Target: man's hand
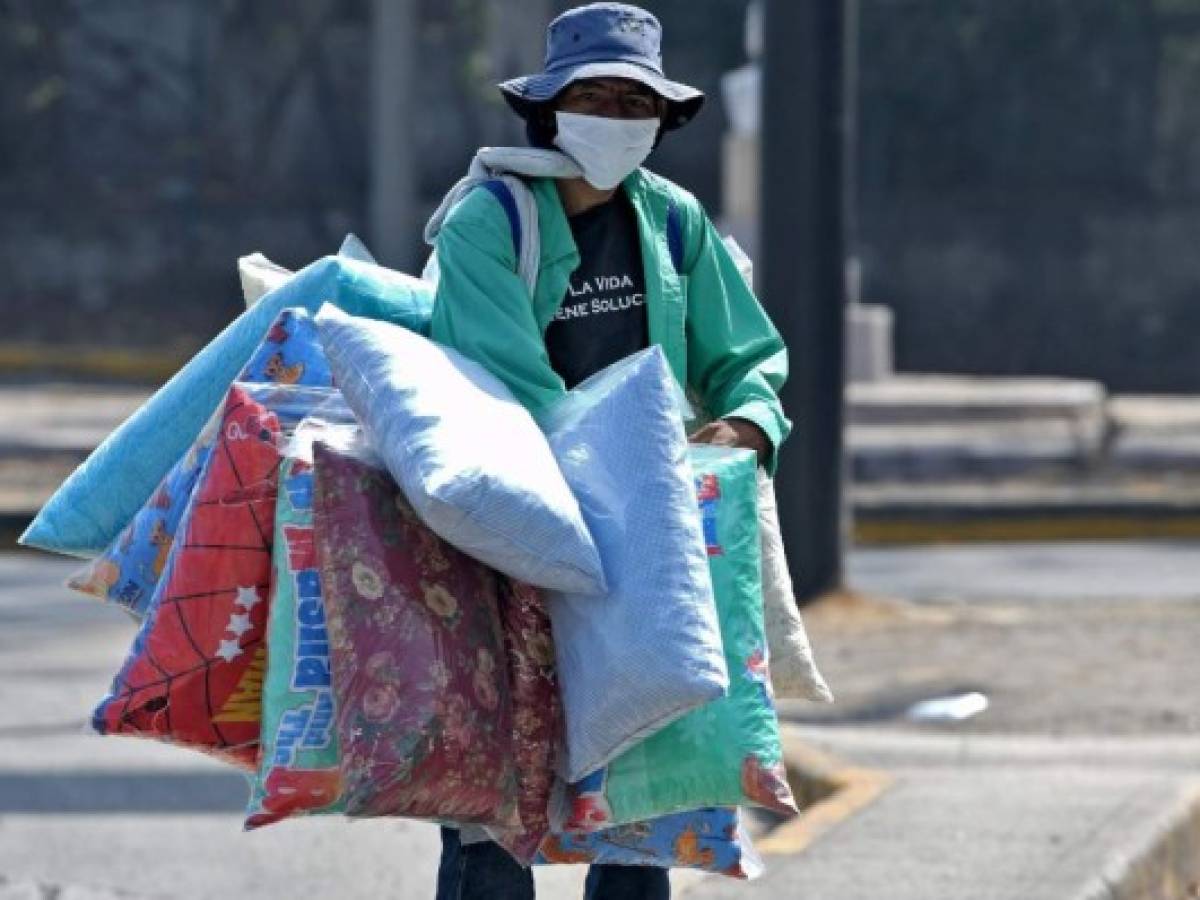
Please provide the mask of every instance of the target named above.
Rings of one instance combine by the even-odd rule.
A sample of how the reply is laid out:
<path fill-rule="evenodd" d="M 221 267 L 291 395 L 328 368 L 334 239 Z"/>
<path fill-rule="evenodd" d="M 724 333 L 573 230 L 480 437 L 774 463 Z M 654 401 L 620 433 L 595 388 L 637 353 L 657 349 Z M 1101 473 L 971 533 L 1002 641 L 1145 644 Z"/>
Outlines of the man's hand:
<path fill-rule="evenodd" d="M 756 452 L 759 465 L 765 465 L 769 458 L 773 448 L 765 433 L 755 424 L 746 419 L 734 418 L 716 420 L 706 425 L 689 437 L 690 442 L 751 449 Z"/>

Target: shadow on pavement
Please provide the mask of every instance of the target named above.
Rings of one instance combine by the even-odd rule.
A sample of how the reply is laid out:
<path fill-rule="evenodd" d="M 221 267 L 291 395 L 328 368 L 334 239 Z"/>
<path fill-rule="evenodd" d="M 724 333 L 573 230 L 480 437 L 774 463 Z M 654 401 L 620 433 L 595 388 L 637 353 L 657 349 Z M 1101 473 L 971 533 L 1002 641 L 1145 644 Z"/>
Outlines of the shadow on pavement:
<path fill-rule="evenodd" d="M 178 813 L 228 813 L 244 809 L 247 793 L 247 780 L 239 774 L 208 773 L 148 774 L 124 771 L 93 773 L 66 772 L 62 773 L 8 771 L 0 774 L 0 814 Z"/>

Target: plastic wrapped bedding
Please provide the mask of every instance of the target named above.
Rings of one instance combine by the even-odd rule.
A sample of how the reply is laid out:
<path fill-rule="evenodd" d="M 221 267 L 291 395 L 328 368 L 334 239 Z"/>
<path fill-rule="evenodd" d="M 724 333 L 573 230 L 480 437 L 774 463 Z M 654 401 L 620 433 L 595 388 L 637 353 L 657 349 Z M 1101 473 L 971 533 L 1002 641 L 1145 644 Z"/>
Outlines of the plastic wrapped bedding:
<path fill-rule="evenodd" d="M 687 454 L 687 444 L 673 381 L 661 349 L 655 346 L 605 369 L 570 392 L 542 423 L 557 459 L 599 547 L 609 590 L 601 597 L 554 591 L 548 599 L 566 720 L 567 780 L 577 781 L 693 709 L 724 695 L 729 681 Z"/>
<path fill-rule="evenodd" d="M 182 517 L 215 439 L 218 416 L 213 416 L 186 454 L 174 465 L 151 496 L 117 538 L 101 554 L 68 580 L 68 587 L 120 605 L 139 619 L 144 615 L 161 575 Z M 300 307 L 281 311 L 238 378 L 242 382 L 331 387 L 333 382 L 310 314 Z"/>
<path fill-rule="evenodd" d="M 690 451 L 707 555 L 712 576 L 730 685 L 728 695 L 693 711 L 617 757 L 607 767 L 568 787 L 569 812 L 562 827 L 569 831 L 590 831 L 654 818 L 699 807 L 760 805 L 785 816 L 798 812 L 784 770 L 781 738 L 770 685 L 761 586 L 755 454 L 748 450 L 696 445 Z"/>
<path fill-rule="evenodd" d="M 781 532 L 773 480 L 761 469 L 757 471 L 765 624 L 769 650 L 772 685 L 778 698 L 801 699 L 831 704 L 835 698 L 819 670 L 795 597 Z"/>
<path fill-rule="evenodd" d="M 496 574 L 443 542 L 420 522 L 386 470 L 318 442 L 315 446 L 314 525 L 322 591 L 325 602 L 344 809 L 349 816 L 397 816 L 510 828 L 518 824 L 512 705 L 505 666 Z"/>
<path fill-rule="evenodd" d="M 499 580 L 500 614 L 507 660 L 507 669 L 513 708 L 515 761 L 517 774 L 519 827 L 505 831 L 493 831 L 491 836 L 522 864 L 530 864 L 550 829 L 549 808 L 562 733 L 562 712 L 554 661 L 553 641 L 542 592 L 532 586 L 501 576 Z"/>
<path fill-rule="evenodd" d="M 68 579 L 67 587 L 120 606 L 139 620 L 143 618 L 161 578 L 179 526 L 216 439 L 221 416 L 214 416 L 192 446 L 167 474 L 143 507 L 102 554 L 86 564 Z"/>
<path fill-rule="evenodd" d="M 362 434 L 344 401 L 321 404 L 321 413 L 304 419 L 288 444 L 281 464 L 276 509 L 272 580 L 267 638 L 268 644 L 267 667 L 263 689 L 262 722 L 258 768 L 252 783 L 246 818 L 247 829 L 268 825 L 287 817 L 318 812 L 341 811 L 340 743 L 336 731 L 326 612 L 317 559 L 313 517 L 313 443 L 318 440 L 341 448 L 362 448 Z"/>
<path fill-rule="evenodd" d="M 498 379 L 458 353 L 396 326 L 349 315 L 328 305 L 317 316 L 318 329 L 338 385 L 409 502 L 429 528 L 463 552 L 516 579 L 540 587 L 575 590 L 596 595 L 603 587 L 603 574 L 596 548 L 580 514 L 579 507 L 535 422 Z"/>
<path fill-rule="evenodd" d="M 295 306 L 314 311 L 327 301 L 354 314 L 379 319 L 419 332 L 427 330 L 434 294 L 424 281 L 348 257 L 330 256 L 313 263 L 267 295 L 232 322 L 116 430 L 69 477 L 44 506 L 21 538 L 22 544 L 68 555 L 91 557 L 99 555 L 115 539 L 194 441 L 280 312 Z"/>

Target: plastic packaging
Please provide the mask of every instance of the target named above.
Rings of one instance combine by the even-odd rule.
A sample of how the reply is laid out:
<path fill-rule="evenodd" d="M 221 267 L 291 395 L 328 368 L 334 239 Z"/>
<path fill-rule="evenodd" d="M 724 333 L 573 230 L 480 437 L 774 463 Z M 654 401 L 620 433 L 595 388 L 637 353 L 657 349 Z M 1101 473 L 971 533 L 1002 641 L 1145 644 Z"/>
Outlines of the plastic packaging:
<path fill-rule="evenodd" d="M 960 722 L 973 717 L 987 710 L 989 706 L 989 701 L 986 695 L 978 692 L 968 692 L 961 694 L 929 699 L 915 703 L 906 710 L 906 718 L 919 722 Z"/>
<path fill-rule="evenodd" d="M 179 526 L 216 440 L 220 418 L 219 414 L 213 416 L 193 445 L 170 471 L 148 501 L 102 555 L 92 560 L 66 580 L 69 588 L 121 606 L 138 620 L 143 618 L 160 581 Z"/>
<path fill-rule="evenodd" d="M 239 258 L 237 268 L 245 304 L 248 309 L 271 291 L 281 286 L 295 274 L 293 272 L 273 262 L 259 251 Z"/>
<path fill-rule="evenodd" d="M 103 553 L 68 580 L 68 587 L 119 604 L 140 619 L 144 614 L 161 576 L 180 522 L 216 436 L 219 411 L 209 421 L 195 443 L 173 467 L 151 497 L 114 542 Z M 302 309 L 282 310 L 239 377 L 239 381 L 331 387 L 332 381 L 310 314 Z"/>
<path fill-rule="evenodd" d="M 585 520 L 599 547 L 610 589 L 601 597 L 555 592 L 548 597 L 568 733 L 566 779 L 577 781 L 689 711 L 723 695 L 729 682 L 686 452 L 686 439 L 676 402 L 676 391 L 661 348 L 653 347 L 610 366 L 573 390 L 542 422 L 561 469 L 579 501 Z"/>
<path fill-rule="evenodd" d="M 781 739 L 769 680 L 761 596 L 755 456 L 752 451 L 696 444 L 689 452 L 695 479 L 694 504 L 698 503 L 730 680 L 729 695 L 697 709 L 633 747 L 603 769 L 568 787 L 569 812 L 562 830 L 587 832 L 701 807 L 759 805 L 785 815 L 798 812 L 784 771 Z"/>
<path fill-rule="evenodd" d="M 835 700 L 832 692 L 818 669 L 809 639 L 799 611 L 786 558 L 779 520 L 773 480 L 760 468 L 758 474 L 758 502 L 762 556 L 762 578 L 765 625 L 768 643 L 772 684 L 777 697 L 831 703 Z"/>
<path fill-rule="evenodd" d="M 568 589 L 595 594 L 604 587 L 599 555 L 572 495 L 537 425 L 500 381 L 462 355 L 398 327 L 345 314 L 328 305 L 317 316 L 318 329 L 339 386 L 410 503 L 429 528 L 462 551 L 513 578 L 542 587 Z"/>
<path fill-rule="evenodd" d="M 833 694 L 819 670 L 795 597 L 781 532 L 773 479 L 759 469 L 759 507 L 765 623 L 770 653 L 773 686 L 777 697 L 827 703 L 833 702 Z M 723 241 L 747 285 L 753 287 L 753 263 L 733 236 L 724 236 Z M 696 403 L 696 413 L 690 417 L 689 430 L 697 429 L 709 419 Z"/>
<path fill-rule="evenodd" d="M 329 397 L 328 389 L 237 383 L 228 392 L 215 445 L 191 499 L 142 626 L 108 696 L 97 706 L 92 723 L 99 733 L 147 736 L 211 752 L 245 768 L 254 767 L 260 728 L 262 680 L 265 668 L 265 631 L 278 472 L 283 441 L 304 415 Z"/>
<path fill-rule="evenodd" d="M 281 464 L 276 509 L 272 583 L 269 612 L 267 669 L 263 691 L 262 722 L 258 770 L 253 780 L 246 818 L 247 830 L 299 814 L 341 811 L 340 747 L 334 725 L 334 704 L 324 598 L 321 589 L 313 529 L 313 442 L 319 440 L 346 448 L 361 444 L 361 432 L 338 392 L 331 390 L 330 400 L 320 405 L 321 414 L 303 419 L 289 443 Z"/>
<path fill-rule="evenodd" d="M 190 447 L 278 315 L 284 309 L 300 306 L 312 312 L 326 301 L 355 314 L 386 320 L 418 331 L 427 330 L 433 302 L 432 287 L 418 279 L 347 257 L 329 256 L 311 264 L 271 292 L 232 322 L 102 443 L 47 502 L 21 538 L 21 543 L 50 551 L 89 558 L 101 554 L 152 495 L 165 476 Z"/>
<path fill-rule="evenodd" d="M 517 825 L 512 707 L 505 670 L 495 573 L 455 550 L 422 525 L 387 472 L 317 442 L 315 449 L 314 529 L 322 590 L 325 599 L 345 814 L 352 816 L 398 816 L 511 828 Z"/>
<path fill-rule="evenodd" d="M 737 808 L 715 808 L 690 811 L 643 822 L 633 823 L 590 834 L 555 833 L 547 839 L 536 862 L 540 864 L 592 864 L 638 865 L 677 868 L 695 868 L 739 879 L 755 879 L 763 872 L 764 866 L 752 843 Z"/>
<path fill-rule="evenodd" d="M 238 380 L 246 382 L 290 384 L 331 387 L 333 382 L 329 366 L 319 340 L 312 315 L 304 308 L 291 308 L 282 311 L 269 328 L 263 340 L 239 375 Z"/>

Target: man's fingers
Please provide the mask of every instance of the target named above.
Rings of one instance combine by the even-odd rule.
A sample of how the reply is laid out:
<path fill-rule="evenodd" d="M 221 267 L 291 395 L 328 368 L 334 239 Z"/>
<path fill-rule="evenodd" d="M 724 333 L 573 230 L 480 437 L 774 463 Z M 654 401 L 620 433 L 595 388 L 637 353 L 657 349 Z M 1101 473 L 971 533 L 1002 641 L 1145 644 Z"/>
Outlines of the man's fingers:
<path fill-rule="evenodd" d="M 727 446 L 735 446 L 738 438 L 736 431 L 726 421 L 716 421 L 706 425 L 692 435 L 689 440 L 696 443 L 703 443 Z"/>

